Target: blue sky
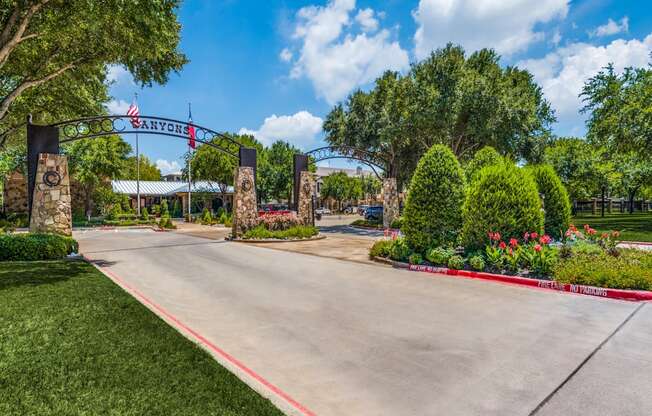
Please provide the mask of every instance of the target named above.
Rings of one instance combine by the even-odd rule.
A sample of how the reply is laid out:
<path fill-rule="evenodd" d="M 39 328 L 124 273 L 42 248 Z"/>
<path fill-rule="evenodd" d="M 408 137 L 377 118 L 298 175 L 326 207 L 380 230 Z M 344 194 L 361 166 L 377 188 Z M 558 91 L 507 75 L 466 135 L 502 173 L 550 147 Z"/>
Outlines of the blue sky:
<path fill-rule="evenodd" d="M 187 102 L 192 102 L 194 122 L 218 131 L 249 132 L 267 145 L 277 139 L 285 139 L 306 150 L 322 145 L 321 121 L 333 105 L 355 88 L 366 88 L 386 69 L 406 71 L 409 65 L 450 41 L 461 44 L 469 51 L 492 46 L 502 55 L 502 64 L 529 68 L 556 110 L 559 121 L 553 128 L 558 135 L 584 135 L 584 118 L 577 113 L 581 104 L 577 96 L 584 80 L 611 61 L 618 68 L 649 65 L 652 48 L 652 10 L 647 1 L 625 0 L 422 0 L 241 1 L 185 0 L 180 10 L 180 20 L 183 26 L 181 48 L 191 61 L 179 74 L 173 74 L 168 84 L 141 89 L 121 67 L 110 67 L 113 101 L 108 105 L 111 112 L 124 113 L 135 92 L 139 94 L 140 114 L 187 119 Z M 141 138 L 141 152 L 157 163 L 163 171 L 177 170 L 186 149 L 183 141 L 157 136 Z"/>

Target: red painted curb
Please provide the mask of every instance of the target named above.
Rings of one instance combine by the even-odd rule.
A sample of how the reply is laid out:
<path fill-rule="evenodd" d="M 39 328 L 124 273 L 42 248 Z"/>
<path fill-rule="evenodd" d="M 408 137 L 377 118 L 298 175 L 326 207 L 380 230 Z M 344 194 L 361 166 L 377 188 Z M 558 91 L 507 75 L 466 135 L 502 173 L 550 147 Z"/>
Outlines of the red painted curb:
<path fill-rule="evenodd" d="M 182 330 L 193 337 L 197 342 L 202 344 L 207 348 L 254 379 L 275 395 L 282 399 L 301 414 L 305 416 L 315 416 L 317 415 L 295 400 L 282 390 L 268 381 L 238 360 L 214 344 L 197 332 L 183 323 L 177 318 L 162 307 L 152 301 L 136 289 L 124 281 L 111 271 L 95 264 L 88 258 L 82 254 L 83 259 L 97 268 L 106 275 L 119 286 L 132 295 L 143 304 L 147 304 L 171 321 L 171 325 L 181 332 Z"/>
<path fill-rule="evenodd" d="M 405 265 L 404 267 L 411 271 L 419 272 L 423 272 L 478 279 L 525 286 L 583 295 L 595 296 L 605 298 L 633 301 L 652 301 L 652 292 L 648 291 L 630 290 L 603 288 L 591 286 L 569 284 L 552 281 L 521 277 L 464 270 L 456 270 L 440 267 L 421 265 Z"/>

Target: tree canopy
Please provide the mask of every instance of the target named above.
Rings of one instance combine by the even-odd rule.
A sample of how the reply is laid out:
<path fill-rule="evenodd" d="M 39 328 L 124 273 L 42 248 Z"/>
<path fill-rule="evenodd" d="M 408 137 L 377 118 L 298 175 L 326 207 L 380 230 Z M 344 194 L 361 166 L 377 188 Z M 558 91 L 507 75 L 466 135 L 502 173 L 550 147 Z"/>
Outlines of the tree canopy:
<path fill-rule="evenodd" d="M 294 155 L 301 152 L 300 150 L 287 142 L 283 141 L 276 141 L 269 147 L 265 148 L 259 157 L 262 159 L 258 175 L 259 177 L 261 193 L 260 198 L 265 201 L 274 200 L 281 201 L 290 199 L 292 192 L 294 178 L 293 165 Z"/>
<path fill-rule="evenodd" d="M 9 126 L 24 122 L 27 113 L 33 113 L 38 122 L 51 122 L 57 119 L 105 112 L 102 105 L 108 101 L 107 74 L 110 66 L 122 66 L 142 85 L 167 82 L 170 71 L 179 71 L 188 59 L 178 51 L 180 25 L 176 16 L 179 0 L 150 0 L 137 2 L 117 0 L 7 0 L 0 3 L 0 131 L 5 131 Z"/>
<path fill-rule="evenodd" d="M 450 44 L 436 51 L 426 59 L 414 65 L 408 75 L 402 76 L 394 72 L 388 72 L 376 80 L 374 88 L 368 92 L 356 91 L 349 96 L 345 103 L 336 105 L 326 117 L 324 124 L 326 139 L 331 145 L 346 145 L 378 153 L 394 167 L 401 181 L 408 179 L 420 157 L 434 144 L 448 145 L 460 160 L 469 159 L 478 149 L 490 145 L 503 154 L 532 161 L 542 160 L 543 148 L 548 141 L 550 125 L 555 119 L 553 111 L 529 72 L 515 67 L 500 67 L 498 55 L 492 50 L 484 49 L 467 56 L 463 48 Z"/>
<path fill-rule="evenodd" d="M 362 185 L 359 178 L 349 177 L 345 172 L 335 172 L 324 177 L 320 192 L 321 197 L 326 198 L 331 198 L 337 201 L 338 209 L 341 209 L 342 201 L 347 200 L 358 199 L 362 197 L 363 193 Z"/>
<path fill-rule="evenodd" d="M 157 166 L 151 162 L 149 158 L 144 155 L 140 155 L 140 159 L 138 164 L 140 169 L 140 180 L 147 181 L 161 181 L 161 173 Z M 131 180 L 136 180 L 138 176 L 137 173 L 137 167 L 136 156 L 129 156 L 125 162 L 124 168 L 118 176 L 118 179 Z"/>

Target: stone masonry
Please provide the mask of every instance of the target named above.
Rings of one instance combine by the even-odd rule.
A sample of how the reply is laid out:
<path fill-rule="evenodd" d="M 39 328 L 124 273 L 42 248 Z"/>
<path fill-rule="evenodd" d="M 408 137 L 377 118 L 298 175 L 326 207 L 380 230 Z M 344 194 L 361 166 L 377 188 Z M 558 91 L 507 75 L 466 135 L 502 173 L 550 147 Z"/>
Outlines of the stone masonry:
<path fill-rule="evenodd" d="M 298 198 L 297 215 L 302 224 L 307 225 L 313 225 L 312 201 L 315 184 L 313 173 L 306 171 L 301 171 L 300 176 L 299 193 Z"/>
<path fill-rule="evenodd" d="M 239 237 L 247 230 L 255 226 L 258 217 L 256 196 L 254 176 L 253 168 L 249 167 L 237 167 L 235 173 L 235 189 L 233 213 L 233 225 L 232 232 L 234 237 Z"/>
<path fill-rule="evenodd" d="M 56 233 L 66 235 L 72 235 L 71 206 L 70 181 L 68 171 L 67 159 L 65 155 L 41 153 L 38 158 L 30 224 L 30 232 L 39 232 Z M 45 183 L 48 178 L 51 184 Z"/>
<path fill-rule="evenodd" d="M 3 191 L 3 208 L 5 213 L 9 213 L 26 214 L 28 211 L 27 185 L 27 178 L 19 172 L 14 172 L 5 179 Z"/>
<path fill-rule="evenodd" d="M 385 178 L 383 181 L 383 187 L 382 191 L 383 197 L 383 224 L 384 228 L 389 228 L 393 220 L 399 217 L 399 197 L 396 178 Z"/>

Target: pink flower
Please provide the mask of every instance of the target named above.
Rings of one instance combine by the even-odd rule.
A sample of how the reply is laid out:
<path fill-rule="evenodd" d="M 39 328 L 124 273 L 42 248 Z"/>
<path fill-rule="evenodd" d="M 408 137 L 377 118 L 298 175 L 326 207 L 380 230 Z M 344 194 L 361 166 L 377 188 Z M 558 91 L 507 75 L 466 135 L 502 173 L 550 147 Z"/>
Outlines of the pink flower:
<path fill-rule="evenodd" d="M 584 227 L 585 231 L 589 232 L 588 231 L 590 230 L 590 226 L 587 224 L 585 224 Z"/>
<path fill-rule="evenodd" d="M 540 252 L 542 250 L 542 246 L 540 244 L 536 244 L 534 247 L 534 249 L 536 252 Z"/>
<path fill-rule="evenodd" d="M 596 230 L 592 228 L 588 227 L 588 229 L 586 230 L 589 235 L 594 235 L 596 234 Z"/>
<path fill-rule="evenodd" d="M 506 242 L 501 241 L 499 245 L 500 250 L 501 249 L 504 249 L 508 246 L 504 243 Z"/>
<path fill-rule="evenodd" d="M 513 248 L 517 247 L 518 245 L 518 240 L 514 238 L 511 238 L 509 242 L 509 245 Z"/>
<path fill-rule="evenodd" d="M 527 232 L 524 234 L 524 238 L 525 242 L 527 242 L 530 236 L 530 234 L 531 233 Z"/>
<path fill-rule="evenodd" d="M 613 231 L 612 233 L 612 237 L 617 238 L 620 236 L 620 232 L 618 231 Z"/>
<path fill-rule="evenodd" d="M 540 243 L 545 245 L 549 244 L 552 240 L 550 236 L 546 235 L 543 235 L 540 239 Z"/>
<path fill-rule="evenodd" d="M 537 239 L 538 237 L 538 233 L 536 232 L 532 232 L 530 235 L 531 238 L 533 239 Z"/>
<path fill-rule="evenodd" d="M 604 233 L 601 234 L 601 238 L 603 239 L 607 239 L 609 237 L 609 233 L 604 232 Z"/>

